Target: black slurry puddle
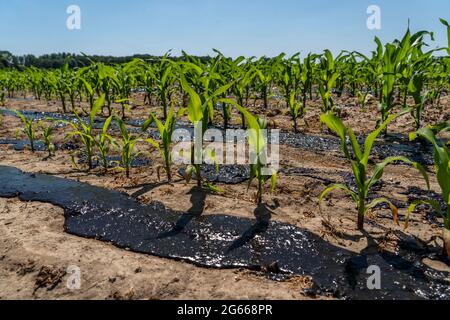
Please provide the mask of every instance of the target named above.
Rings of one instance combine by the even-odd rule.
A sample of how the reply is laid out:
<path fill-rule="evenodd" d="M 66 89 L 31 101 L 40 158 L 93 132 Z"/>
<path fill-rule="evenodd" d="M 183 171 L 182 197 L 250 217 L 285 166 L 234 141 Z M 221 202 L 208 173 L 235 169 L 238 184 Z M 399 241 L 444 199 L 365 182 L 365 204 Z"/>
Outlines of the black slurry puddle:
<path fill-rule="evenodd" d="M 0 145 L 11 145 L 15 151 L 23 151 L 27 149 L 31 150 L 31 145 L 29 140 L 12 139 L 0 139 Z M 56 144 L 55 146 L 56 150 L 66 150 L 70 151 L 75 150 L 80 148 L 80 146 L 73 142 L 69 141 L 63 144 Z M 48 151 L 47 147 L 43 141 L 38 140 L 34 141 L 34 151 Z"/>
<path fill-rule="evenodd" d="M 215 165 L 202 165 L 201 170 L 202 178 L 205 179 L 209 182 L 231 184 L 238 184 L 244 182 L 248 180 L 250 176 L 250 169 L 248 165 L 219 165 L 217 169 Z M 185 168 L 182 168 L 177 171 L 181 176 L 185 176 Z M 193 175 L 192 179 L 196 179 L 195 173 Z"/>
<path fill-rule="evenodd" d="M 418 250 L 413 246 L 400 246 L 398 254 L 381 254 L 376 250 L 368 250 L 359 255 L 333 245 L 306 230 L 271 220 L 272 213 L 262 205 L 255 210 L 255 220 L 223 215 L 202 215 L 206 194 L 201 189 L 193 188 L 191 192 L 192 208 L 186 212 L 175 212 L 158 203 L 143 205 L 122 193 L 48 175 L 24 173 L 13 167 L 0 166 L 0 197 L 18 197 L 23 201 L 41 201 L 61 207 L 65 210 L 65 231 L 75 235 L 110 242 L 119 247 L 142 253 L 189 262 L 202 267 L 223 268 L 246 268 L 254 270 L 264 270 L 266 266 L 276 264 L 281 273 L 311 276 L 315 285 L 308 294 L 329 294 L 335 297 L 351 299 L 450 299 L 450 287 L 444 279 L 449 277 L 448 273 L 440 272 L 428 268 L 421 263 L 422 258 L 431 254 L 426 250 Z M 369 276 L 366 271 L 369 265 L 378 265 L 381 270 L 381 290 L 368 290 L 366 284 Z"/>
<path fill-rule="evenodd" d="M 138 168 L 147 167 L 152 165 L 152 161 L 148 158 L 140 157 L 140 156 L 132 159 L 130 165 L 133 168 Z M 107 156 L 107 162 L 108 168 L 116 168 L 122 166 L 122 160 L 121 156 Z M 103 167 L 103 161 L 100 156 L 97 155 L 92 158 L 92 168 Z M 78 160 L 78 164 L 88 164 L 87 158 L 85 154 L 81 154 Z"/>
<path fill-rule="evenodd" d="M 0 145 L 11 145 L 15 151 L 21 151 L 25 150 L 25 148 L 31 149 L 31 145 L 29 141 L 28 140 L 10 139 L 0 139 Z M 47 147 L 43 141 L 34 141 L 34 147 L 35 151 L 47 151 Z"/>

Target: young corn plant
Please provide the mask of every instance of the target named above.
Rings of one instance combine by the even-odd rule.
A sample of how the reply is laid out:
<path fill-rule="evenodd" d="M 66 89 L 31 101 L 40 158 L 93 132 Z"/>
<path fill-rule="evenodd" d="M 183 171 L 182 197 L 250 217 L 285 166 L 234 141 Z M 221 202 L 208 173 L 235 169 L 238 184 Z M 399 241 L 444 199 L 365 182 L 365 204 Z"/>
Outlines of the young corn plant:
<path fill-rule="evenodd" d="M 171 147 L 172 143 L 172 137 L 175 127 L 177 116 L 174 111 L 173 103 L 167 115 L 167 117 L 164 124 L 152 113 L 151 113 L 149 118 L 143 126 L 143 131 L 147 130 L 151 123 L 155 122 L 157 126 L 159 133 L 161 137 L 161 143 L 157 142 L 150 138 L 144 140 L 149 143 L 155 147 L 160 153 L 163 159 L 164 163 L 164 169 L 167 175 L 168 182 L 172 182 L 172 175 L 171 171 L 172 161 Z M 178 114 L 185 112 L 181 108 Z"/>
<path fill-rule="evenodd" d="M 47 121 L 51 121 L 51 123 L 47 125 L 46 126 L 44 121 L 40 121 L 37 126 L 42 129 L 42 133 L 43 141 L 46 147 L 48 152 L 48 157 L 46 158 L 51 158 L 53 155 L 55 150 L 55 146 L 53 142 L 52 141 L 52 136 L 55 129 L 55 123 L 54 119 L 47 119 Z"/>
<path fill-rule="evenodd" d="M 203 82 L 204 90 L 200 96 L 188 83 L 183 73 L 180 70 L 180 82 L 184 91 L 189 95 L 188 114 L 189 121 L 193 124 L 196 134 L 201 134 L 201 138 L 202 140 L 207 128 L 211 116 L 210 114 L 213 109 L 213 103 L 214 99 L 220 96 L 230 88 L 233 84 L 233 82 L 223 86 L 211 93 L 209 92 L 208 87 L 209 82 L 206 78 Z M 197 180 L 197 184 L 200 188 L 203 183 L 201 173 L 201 165 L 203 162 L 204 157 L 203 156 L 204 150 L 195 147 L 194 143 L 191 148 L 191 165 L 186 170 L 186 179 L 188 182 L 191 178 L 193 173 L 195 173 Z M 205 182 L 205 186 L 211 189 L 211 185 Z"/>
<path fill-rule="evenodd" d="M 24 127 L 23 126 L 23 131 L 26 135 L 28 138 L 30 145 L 31 150 L 34 154 L 35 150 L 35 146 L 34 146 L 36 135 L 33 120 L 32 118 L 26 118 L 23 114 L 16 110 L 13 110 L 20 119 Z"/>
<path fill-rule="evenodd" d="M 98 149 L 102 163 L 104 174 L 108 173 L 108 156 L 110 152 L 111 148 L 116 146 L 114 138 L 108 134 L 108 130 L 114 116 L 110 116 L 104 123 L 101 133 L 96 136 L 94 142 Z"/>
<path fill-rule="evenodd" d="M 262 131 L 267 129 L 267 122 L 254 116 L 241 106 L 233 101 L 226 98 L 227 103 L 234 105 L 245 117 L 248 124 L 248 138 L 250 150 L 253 157 L 250 166 L 250 177 L 248 189 L 255 178 L 258 184 L 256 198 L 258 204 L 262 204 L 263 198 L 264 186 L 269 179 L 271 182 L 271 193 L 275 190 L 277 182 L 277 172 L 272 169 L 270 174 L 265 173 L 265 168 L 267 165 L 267 147 L 266 140 Z"/>
<path fill-rule="evenodd" d="M 358 212 L 357 227 L 360 230 L 364 230 L 364 219 L 367 212 L 382 203 L 389 205 L 393 214 L 394 222 L 398 223 L 398 210 L 387 198 L 377 198 L 368 203 L 368 197 L 371 187 L 381 179 L 386 166 L 395 162 L 402 162 L 409 164 L 418 169 L 425 179 L 428 187 L 429 185 L 428 176 L 421 165 L 401 156 L 389 157 L 375 166 L 371 176 L 369 172 L 368 164 L 373 144 L 384 128 L 397 116 L 392 115 L 386 119 L 380 127 L 368 135 L 364 143 L 364 148 L 362 149 L 352 129 L 345 126 L 341 120 L 332 113 L 329 112 L 321 116 L 321 122 L 326 124 L 328 128 L 336 133 L 339 137 L 341 141 L 341 148 L 346 158 L 350 161 L 356 187 L 356 192 L 349 185 L 341 184 L 334 184 L 326 188 L 319 197 L 319 206 L 327 194 L 336 189 L 342 190 L 348 194 L 356 204 Z M 347 145 L 347 138 L 349 138 L 352 154 Z"/>
<path fill-rule="evenodd" d="M 422 115 L 428 96 L 428 92 L 423 93 L 425 82 L 425 78 L 423 73 L 419 73 L 412 77 L 408 87 L 411 94 L 414 100 L 414 106 L 411 110 L 411 114 L 414 119 L 417 131 L 421 126 Z"/>
<path fill-rule="evenodd" d="M 164 119 L 168 118 L 167 117 L 168 106 L 170 105 L 170 100 L 171 92 L 175 79 L 174 74 L 174 70 L 173 66 L 168 58 L 168 54 L 166 54 L 160 62 L 160 63 L 154 66 L 153 73 L 159 98 L 163 108 Z"/>
<path fill-rule="evenodd" d="M 282 54 L 277 57 L 269 60 L 265 57 L 260 58 L 257 63 L 256 69 L 257 87 L 263 101 L 263 105 L 266 110 L 269 106 L 269 100 L 271 85 L 274 79 L 276 70 L 278 65 L 285 55 L 286 54 Z"/>
<path fill-rule="evenodd" d="M 367 91 L 357 91 L 356 94 L 358 102 L 360 106 L 361 110 L 365 111 L 366 109 L 367 98 L 369 94 L 369 92 Z"/>
<path fill-rule="evenodd" d="M 295 100 L 296 94 L 295 92 L 291 92 L 289 105 L 291 117 L 292 118 L 294 131 L 297 132 L 298 130 L 297 118 L 303 118 L 306 113 L 306 104 L 302 103 L 301 101 L 297 101 Z"/>
<path fill-rule="evenodd" d="M 284 60 L 279 63 L 280 74 L 279 75 L 278 84 L 282 91 L 293 122 L 293 127 L 295 132 L 297 132 L 297 119 L 303 117 L 306 112 L 306 105 L 296 100 L 300 90 L 299 89 L 301 81 L 301 64 L 298 58 L 299 53 L 287 60 Z"/>
<path fill-rule="evenodd" d="M 381 114 L 381 121 L 378 122 L 379 125 L 385 121 L 388 118 L 391 111 L 396 105 L 393 99 L 397 82 L 401 80 L 402 83 L 407 83 L 403 86 L 407 93 L 409 80 L 412 74 L 407 72 L 408 67 L 410 64 L 410 57 L 414 50 L 420 50 L 423 45 L 423 38 L 426 34 L 430 34 L 429 32 L 421 31 L 411 35 L 409 28 L 401 41 L 396 40 L 395 42 L 386 44 L 382 60 L 382 73 L 381 77 L 382 81 L 382 91 L 380 108 Z M 387 127 L 383 132 L 387 133 Z M 379 41 L 377 37 L 375 41 Z M 400 87 L 398 92 L 401 92 Z"/>
<path fill-rule="evenodd" d="M 443 236 L 444 242 L 444 251 L 450 258 L 450 150 L 448 146 L 438 141 L 436 134 L 442 131 L 450 131 L 450 122 L 449 122 L 433 127 L 425 127 L 410 135 L 410 140 L 413 140 L 419 137 L 426 140 L 433 145 L 434 153 L 435 170 L 438 183 L 441 189 L 441 193 L 443 200 L 447 208 L 443 208 L 439 202 L 434 200 L 419 200 L 412 203 L 409 208 L 405 224 L 405 228 L 407 228 L 410 216 L 418 205 L 422 204 L 429 205 L 443 218 L 444 222 Z"/>
<path fill-rule="evenodd" d="M 310 94 L 310 99 L 311 97 L 312 87 L 314 76 L 314 70 L 313 68 L 314 62 L 317 57 L 317 55 L 308 54 L 308 55 L 305 59 L 304 57 L 303 63 L 301 67 L 301 74 L 300 79 L 301 83 L 302 105 L 301 110 L 305 110 L 303 111 L 306 112 L 306 105 L 308 91 Z"/>
<path fill-rule="evenodd" d="M 251 84 L 256 74 L 255 69 L 252 67 L 247 70 L 245 67 L 240 65 L 239 61 L 235 61 L 232 65 L 231 77 L 234 82 L 232 89 L 233 93 L 235 96 L 240 106 L 244 106 L 247 104 L 246 97 L 246 93 L 248 92 L 250 84 Z M 245 121 L 245 117 L 242 113 L 241 116 L 242 128 L 245 129 L 246 127 Z"/>
<path fill-rule="evenodd" d="M 120 147 L 121 159 L 121 168 L 125 170 L 126 176 L 128 179 L 130 176 L 130 172 L 132 161 L 140 154 L 135 152 L 135 147 L 138 142 L 141 141 L 141 134 L 135 135 L 130 134 L 127 129 L 124 121 L 119 117 L 115 116 L 115 120 L 120 129 L 121 135 L 119 139 L 118 138 L 118 143 Z"/>
<path fill-rule="evenodd" d="M 331 94 L 334 87 L 339 76 L 339 74 L 336 70 L 335 65 L 335 61 L 332 54 L 330 50 L 325 50 L 324 54 L 321 58 L 320 64 L 319 87 L 319 92 L 323 102 L 321 109 L 322 113 L 325 113 L 332 110 L 334 106 L 334 103 Z"/>
<path fill-rule="evenodd" d="M 93 131 L 95 117 L 102 108 L 104 104 L 105 100 L 105 95 L 101 95 L 99 99 L 96 100 L 92 109 L 89 115 L 87 124 L 76 114 L 77 122 L 65 122 L 71 125 L 74 131 L 68 133 L 69 136 L 78 136 L 83 144 L 85 149 L 86 157 L 88 164 L 88 169 L 89 171 L 93 169 L 93 155 L 95 144 L 95 139 Z"/>
<path fill-rule="evenodd" d="M 91 111 L 93 107 L 95 98 L 95 91 L 92 84 L 89 82 L 88 78 L 92 76 L 93 71 L 89 68 L 83 68 L 78 71 L 78 77 L 80 80 L 80 89 L 82 89 L 87 97 L 87 99 L 89 103 L 89 110 Z"/>

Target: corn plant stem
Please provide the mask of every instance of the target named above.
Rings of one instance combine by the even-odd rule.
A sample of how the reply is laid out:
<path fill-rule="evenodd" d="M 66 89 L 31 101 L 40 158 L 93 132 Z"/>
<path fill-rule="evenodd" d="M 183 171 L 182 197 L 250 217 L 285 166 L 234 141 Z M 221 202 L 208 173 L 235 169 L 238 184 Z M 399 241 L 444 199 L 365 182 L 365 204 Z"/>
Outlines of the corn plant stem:
<path fill-rule="evenodd" d="M 62 104 L 63 112 L 65 113 L 67 112 L 66 108 L 66 104 L 64 94 L 62 93 L 60 93 L 60 99 Z"/>
<path fill-rule="evenodd" d="M 246 122 L 245 117 L 243 113 L 240 113 L 241 115 L 242 129 L 246 129 Z M 239 105 L 244 106 L 244 102 L 242 97 L 238 97 L 238 101 Z"/>
<path fill-rule="evenodd" d="M 257 161 L 258 163 L 257 167 L 258 173 L 258 189 L 257 200 L 258 204 L 260 204 L 262 203 L 263 185 L 263 178 L 261 174 L 262 163 L 261 165 L 259 157 Z"/>
<path fill-rule="evenodd" d="M 167 176 L 168 181 L 171 182 L 172 180 L 171 168 L 170 153 L 169 146 L 165 146 L 164 148 L 164 152 L 165 168 Z"/>
<path fill-rule="evenodd" d="M 108 170 L 108 162 L 106 156 L 103 157 L 103 162 L 104 174 L 106 174 Z"/>
<path fill-rule="evenodd" d="M 124 121 L 126 117 L 125 116 L 125 103 L 121 103 L 122 114 L 122 118 Z"/>
<path fill-rule="evenodd" d="M 89 171 L 93 169 L 92 158 L 92 152 L 89 147 L 87 150 L 87 155 L 88 165 Z"/>
<path fill-rule="evenodd" d="M 197 186 L 200 187 L 202 186 L 201 169 L 200 165 L 196 164 L 195 167 L 196 174 L 197 178 Z"/>
<path fill-rule="evenodd" d="M 365 201 L 364 197 L 359 196 L 358 209 L 358 217 L 357 226 L 358 230 L 363 231 L 364 229 L 364 225 L 365 207 Z"/>
<path fill-rule="evenodd" d="M 444 228 L 447 228 L 445 229 L 450 230 L 450 204 L 448 204 L 447 207 L 447 217 L 444 222 Z"/>

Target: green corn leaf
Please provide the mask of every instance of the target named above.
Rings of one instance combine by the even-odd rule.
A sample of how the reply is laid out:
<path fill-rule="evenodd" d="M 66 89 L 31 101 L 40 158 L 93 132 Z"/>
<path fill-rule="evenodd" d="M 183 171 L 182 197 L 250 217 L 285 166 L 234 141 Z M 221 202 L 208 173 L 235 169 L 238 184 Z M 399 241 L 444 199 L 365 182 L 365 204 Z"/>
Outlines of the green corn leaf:
<path fill-rule="evenodd" d="M 384 161 L 376 165 L 373 172 L 372 177 L 367 182 L 367 187 L 369 188 L 372 186 L 381 179 L 382 176 L 384 171 L 385 167 L 395 162 L 403 162 L 407 164 L 411 165 L 418 170 L 422 175 L 426 182 L 428 189 L 430 188 L 429 178 L 428 175 L 422 165 L 418 164 L 420 163 L 413 162 L 407 158 L 402 156 L 396 156 L 394 157 L 389 157 L 385 159 L 384 160 Z"/>
<path fill-rule="evenodd" d="M 105 102 L 105 96 L 103 93 L 95 102 L 92 109 L 90 113 L 89 120 L 90 118 L 90 123 L 93 123 L 95 117 L 101 109 L 103 106 Z"/>
<path fill-rule="evenodd" d="M 448 46 L 447 51 L 450 56 L 450 24 L 445 20 L 441 18 L 440 17 L 440 22 L 445 26 L 447 27 L 447 32 Z"/>
<path fill-rule="evenodd" d="M 331 112 L 327 112 L 327 113 L 321 115 L 320 118 L 321 123 L 325 123 L 327 127 L 338 135 L 341 141 L 341 148 L 347 158 L 351 158 L 346 144 L 346 140 L 347 130 L 345 126 L 342 121 Z"/>
<path fill-rule="evenodd" d="M 397 115 L 391 115 L 382 123 L 380 127 L 371 133 L 366 139 L 364 145 L 364 151 L 363 156 L 361 161 L 360 161 L 362 165 L 367 168 L 368 161 L 371 153 L 372 147 L 376 139 L 381 133 L 390 123 L 393 119 L 397 117 Z"/>
<path fill-rule="evenodd" d="M 351 196 L 354 201 L 356 202 L 358 198 L 358 195 L 354 192 L 348 188 L 348 186 L 341 184 L 333 184 L 325 189 L 321 194 L 319 198 L 319 205 L 320 205 L 326 195 L 333 191 L 337 189 L 342 190 Z"/>
<path fill-rule="evenodd" d="M 158 150 L 160 150 L 160 144 L 152 139 L 150 138 L 144 140 L 146 141 L 146 142 L 151 144 L 152 145 Z"/>
<path fill-rule="evenodd" d="M 188 106 L 188 117 L 190 121 L 194 124 L 202 120 L 203 118 L 203 112 L 202 103 L 200 97 L 190 86 L 187 82 L 185 77 L 183 76 L 185 75 L 180 75 L 180 80 L 182 87 L 185 92 L 187 92 L 190 97 L 190 100 Z"/>

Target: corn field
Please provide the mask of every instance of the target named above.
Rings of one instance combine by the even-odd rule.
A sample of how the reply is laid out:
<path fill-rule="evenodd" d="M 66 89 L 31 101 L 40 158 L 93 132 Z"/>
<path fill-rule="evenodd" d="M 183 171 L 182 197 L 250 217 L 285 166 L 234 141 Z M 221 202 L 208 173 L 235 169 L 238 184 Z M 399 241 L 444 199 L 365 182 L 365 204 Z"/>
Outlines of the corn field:
<path fill-rule="evenodd" d="M 166 224 L 175 226 L 158 239 L 177 237 L 208 208 L 231 212 L 242 206 L 255 207 L 256 225 L 248 230 L 252 235 L 241 242 L 246 245 L 274 226 L 269 223 L 270 218 L 290 222 L 308 215 L 320 217 L 321 239 L 345 239 L 344 224 L 355 236 L 373 236 L 374 218 L 381 212 L 390 219 L 382 223 L 384 236 L 377 238 L 379 246 L 388 245 L 395 230 L 407 235 L 410 229 L 423 228 L 427 243 L 434 241 L 442 261 L 448 261 L 450 254 L 450 150 L 448 134 L 450 127 L 450 25 L 441 18 L 441 24 L 449 36 L 448 47 L 434 48 L 434 34 L 428 31 L 406 32 L 402 38 L 385 43 L 375 36 L 373 51 L 368 55 L 353 51 L 287 54 L 274 57 L 227 57 L 217 50 L 212 57 L 201 58 L 185 53 L 176 57 L 168 53 L 158 59 L 137 59 L 121 64 L 109 64 L 92 61 L 84 67 L 70 68 L 71 55 L 61 69 L 42 69 L 30 67 L 0 69 L 0 141 L 16 138 L 24 138 L 23 157 L 5 147 L 1 165 L 14 165 L 26 171 L 33 167 L 25 161 L 42 162 L 41 171 L 88 183 L 99 180 L 96 184 L 116 189 L 146 203 L 157 200 L 184 213 L 183 218 Z M 190 164 L 179 166 L 172 151 L 178 141 L 175 135 L 179 128 L 190 131 L 203 141 L 209 128 L 223 132 L 228 129 L 248 131 L 248 144 L 255 161 L 233 169 L 245 170 L 245 179 L 234 185 L 211 180 L 210 175 L 219 176 L 224 169 L 216 150 L 191 148 L 182 155 Z M 263 131 L 280 129 L 283 141 L 277 143 L 280 148 L 280 170 L 264 171 L 267 148 L 272 144 L 264 139 Z M 310 150 L 300 151 L 291 145 L 297 141 L 310 139 L 311 128 L 317 128 Z M 293 272 L 279 262 L 263 266 L 262 272 L 272 273 Z M 392 150 L 411 150 L 412 155 L 380 153 L 393 144 Z M 310 179 L 315 170 L 321 171 L 299 191 L 294 189 L 301 179 Z M 215 234 L 194 234 L 188 239 L 211 239 Z M 316 152 L 323 141 L 337 144 L 334 155 L 329 145 Z M 424 227 L 425 214 L 433 215 L 433 227 Z M 393 190 L 401 184 L 405 192 L 382 192 L 387 185 Z M 118 246 L 141 252 L 141 247 L 134 248 L 120 239 Z M 293 165 L 302 178 L 286 175 Z M 334 217 L 334 212 L 350 212 L 345 218 Z M 311 158 L 311 168 L 301 167 L 301 163 Z M 109 239 L 104 233 L 86 236 Z M 195 257 L 184 260 L 206 265 Z M 40 110 L 35 105 L 43 106 L 44 115 L 37 119 Z M 192 201 L 192 208 L 186 211 L 185 202 Z M 117 195 L 110 198 L 110 204 L 121 198 Z M 427 153 L 431 162 L 420 161 Z M 135 164 L 147 160 L 143 168 Z M 310 203 L 307 211 L 300 203 Z M 189 187 L 189 193 L 176 193 Z M 334 178 L 336 171 L 345 178 Z M 350 220 L 350 227 L 341 220 Z M 166 256 L 157 250 L 156 256 Z M 290 246 L 291 251 L 301 250 Z"/>

